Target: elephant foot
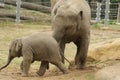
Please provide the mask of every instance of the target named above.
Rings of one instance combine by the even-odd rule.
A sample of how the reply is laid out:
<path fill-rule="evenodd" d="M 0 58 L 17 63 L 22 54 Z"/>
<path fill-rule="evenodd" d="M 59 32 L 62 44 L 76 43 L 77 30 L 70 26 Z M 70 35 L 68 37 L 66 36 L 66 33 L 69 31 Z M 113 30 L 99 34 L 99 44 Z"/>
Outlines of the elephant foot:
<path fill-rule="evenodd" d="M 61 72 L 61 70 L 57 68 L 55 68 L 51 71 L 54 73 L 58 73 Z M 62 74 L 68 74 L 70 72 L 68 71 L 70 70 L 66 69 L 62 71 L 64 73 Z"/>
<path fill-rule="evenodd" d="M 38 71 L 36 72 L 39 76 L 43 76 L 45 74 L 42 72 Z"/>
<path fill-rule="evenodd" d="M 74 70 L 75 69 L 75 65 L 74 64 L 70 64 L 68 67 L 69 70 Z"/>
<path fill-rule="evenodd" d="M 71 65 L 69 65 L 68 69 L 70 70 L 81 69 L 85 69 L 85 66 L 83 65 L 84 66 L 80 65 L 81 66 L 73 64 Z"/>
<path fill-rule="evenodd" d="M 28 77 L 28 74 L 24 74 L 23 72 L 22 77 Z"/>
<path fill-rule="evenodd" d="M 61 69 L 56 68 L 53 68 L 52 72 L 56 73 L 61 71 L 59 70 Z"/>
<path fill-rule="evenodd" d="M 72 64 L 69 64 L 68 69 L 70 70 L 74 70 L 79 68 L 76 64 L 75 66 L 75 61 L 71 61 L 70 63 Z"/>
<path fill-rule="evenodd" d="M 82 65 L 78 68 L 81 69 L 85 69 L 85 65 Z"/>
<path fill-rule="evenodd" d="M 75 69 L 84 69 L 84 67 L 80 66 L 75 66 Z"/>
<path fill-rule="evenodd" d="M 85 69 L 85 65 L 75 65 L 75 68 L 78 69 Z"/>
<path fill-rule="evenodd" d="M 64 72 L 63 70 L 63 74 L 68 74 L 69 72 L 69 70 L 65 70 Z"/>

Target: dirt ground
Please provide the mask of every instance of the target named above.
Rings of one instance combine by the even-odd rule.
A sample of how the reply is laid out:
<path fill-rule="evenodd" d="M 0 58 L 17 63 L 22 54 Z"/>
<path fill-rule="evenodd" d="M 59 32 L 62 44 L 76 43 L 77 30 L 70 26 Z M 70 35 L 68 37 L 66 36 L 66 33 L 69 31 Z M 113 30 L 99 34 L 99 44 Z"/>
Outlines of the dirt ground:
<path fill-rule="evenodd" d="M 120 60 L 108 61 L 103 62 L 97 61 L 88 60 L 86 65 L 87 65 L 86 69 L 82 70 L 69 70 L 71 71 L 67 74 L 64 74 L 59 71 L 55 72 L 55 67 L 51 67 L 50 69 L 46 71 L 45 75 L 41 77 L 37 76 L 36 72 L 39 66 L 38 64 L 36 68 L 36 65 L 35 68 L 33 63 L 33 65 L 30 69 L 29 73 L 29 77 L 23 77 L 21 76 L 21 72 L 19 68 L 16 66 L 12 66 L 8 67 L 5 69 L 1 71 L 0 72 L 0 80 L 95 80 L 94 75 L 96 72 L 96 71 L 105 66 L 111 65 L 115 63 L 118 63 L 119 61 Z M 120 31 L 116 30 L 104 30 L 92 29 L 91 32 L 91 44 L 94 43 L 100 42 L 106 40 L 120 37 Z M 70 53 L 69 52 L 73 53 L 74 51 L 73 52 L 69 50 L 71 49 L 75 49 L 77 48 L 72 45 L 74 44 L 71 44 L 69 49 L 69 45 L 68 44 L 66 51 L 67 49 L 66 53 Z M 73 55 L 71 56 L 66 57 L 71 60 L 73 60 L 73 56 L 72 58 Z"/>
<path fill-rule="evenodd" d="M 0 80 L 86 80 L 85 76 L 88 76 L 89 79 L 89 74 L 87 73 L 93 73 L 93 70 L 90 69 L 86 70 L 78 70 L 70 71 L 70 73 L 68 74 L 63 74 L 60 72 L 53 72 L 53 70 L 50 70 L 46 72 L 44 76 L 41 77 L 37 76 L 36 72 L 35 74 L 35 70 L 31 70 L 29 76 L 30 77 L 21 77 L 21 72 L 19 70 L 13 69 L 8 69 L 10 70 L 5 70 L 1 72 L 0 73 Z"/>

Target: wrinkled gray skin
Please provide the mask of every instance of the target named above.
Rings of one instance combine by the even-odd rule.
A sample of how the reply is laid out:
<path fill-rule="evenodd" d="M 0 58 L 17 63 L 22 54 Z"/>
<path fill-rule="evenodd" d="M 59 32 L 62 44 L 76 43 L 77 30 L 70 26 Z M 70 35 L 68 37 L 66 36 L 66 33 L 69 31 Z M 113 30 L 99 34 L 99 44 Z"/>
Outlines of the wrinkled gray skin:
<path fill-rule="evenodd" d="M 21 68 L 23 73 L 22 75 L 24 76 L 28 76 L 28 72 L 31 64 L 32 63 L 35 61 L 41 61 L 41 65 L 37 73 L 37 74 L 41 76 L 44 75 L 45 71 L 49 68 L 49 63 L 51 63 L 58 67 L 63 73 L 67 73 L 68 71 L 67 69 L 62 62 L 61 54 L 60 53 L 60 49 L 55 39 L 51 36 L 44 33 L 36 33 L 34 34 L 33 34 L 29 36 L 22 38 L 14 40 L 11 44 L 9 49 L 9 53 L 8 60 L 7 64 L 0 68 L 0 70 L 1 70 L 9 65 L 9 64 L 13 58 L 22 56 L 23 58 L 23 60 L 21 64 Z"/>
<path fill-rule="evenodd" d="M 85 1 L 87 0 L 59 0 L 55 5 L 53 9 L 52 10 L 52 14 L 51 12 L 52 18 L 53 35 L 53 37 L 56 39 L 59 44 L 61 49 L 62 49 L 63 53 L 64 53 L 65 45 L 66 43 L 75 42 L 73 43 L 77 46 L 77 50 L 75 58 L 75 64 L 77 69 L 83 69 L 85 65 L 87 53 L 88 51 L 89 42 L 90 38 L 90 21 L 91 15 L 90 8 L 87 2 Z M 63 59 L 63 64 L 64 62 L 64 57 Z"/>

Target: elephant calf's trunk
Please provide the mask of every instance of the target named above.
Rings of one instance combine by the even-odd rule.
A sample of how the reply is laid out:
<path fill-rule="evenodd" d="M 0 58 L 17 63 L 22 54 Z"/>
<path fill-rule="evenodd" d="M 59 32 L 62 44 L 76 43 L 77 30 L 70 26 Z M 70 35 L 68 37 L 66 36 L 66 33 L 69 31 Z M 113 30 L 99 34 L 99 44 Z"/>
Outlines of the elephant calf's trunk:
<path fill-rule="evenodd" d="M 14 58 L 12 57 L 8 57 L 8 61 L 7 62 L 4 66 L 0 67 L 0 71 L 1 70 L 8 66 L 12 60 Z"/>

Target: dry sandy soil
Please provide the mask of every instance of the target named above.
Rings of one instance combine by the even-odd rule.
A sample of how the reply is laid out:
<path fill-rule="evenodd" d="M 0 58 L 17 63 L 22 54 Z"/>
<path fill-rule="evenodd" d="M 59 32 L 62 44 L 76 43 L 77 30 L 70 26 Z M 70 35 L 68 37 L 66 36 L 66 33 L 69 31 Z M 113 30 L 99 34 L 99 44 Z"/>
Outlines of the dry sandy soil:
<path fill-rule="evenodd" d="M 53 70 L 51 70 L 47 71 L 45 75 L 41 77 L 37 76 L 37 74 L 35 74 L 35 71 L 37 70 L 31 70 L 29 76 L 30 77 L 21 77 L 21 72 L 20 72 L 18 68 L 18 70 L 16 69 L 10 69 L 10 67 L 8 71 L 8 69 L 4 70 L 1 72 L 0 73 L 0 80 L 91 80 L 86 78 L 87 76 L 89 79 L 89 74 L 87 73 L 93 73 L 93 70 L 87 69 L 89 70 L 78 70 L 70 71 L 70 73 L 68 74 L 63 74 L 60 72 L 53 72 Z"/>
<path fill-rule="evenodd" d="M 0 80 L 95 80 L 94 77 L 94 73 L 95 75 L 96 71 L 105 66 L 111 65 L 115 63 L 117 63 L 120 61 L 118 60 L 106 61 L 102 62 L 98 61 L 95 61 L 91 59 L 88 59 L 87 64 L 87 65 L 86 69 L 82 70 L 70 70 L 70 73 L 66 74 L 63 74 L 59 71 L 55 72 L 55 66 L 54 68 L 51 64 L 52 67 L 48 70 L 46 71 L 45 75 L 41 77 L 37 76 L 36 72 L 39 66 L 39 64 L 38 63 L 32 64 L 31 69 L 30 67 L 29 77 L 23 77 L 21 76 L 21 72 L 18 66 L 20 64 L 13 61 L 10 66 L 5 69 L 1 71 L 0 72 Z M 116 38 L 120 37 L 120 31 L 112 30 L 104 30 L 92 29 L 91 34 L 91 44 L 94 43 L 101 42 L 105 40 Z M 72 60 L 75 59 L 71 56 L 75 56 L 74 55 L 76 48 L 73 44 L 72 42 L 69 46 L 68 44 L 65 52 L 66 53 L 66 57 L 70 60 Z M 2 63 L 4 63 L 6 61 L 4 58 L 4 62 L 1 63 L 0 67 L 1 65 L 2 67 Z M 7 54 L 6 56 L 2 57 L 7 57 Z M 68 66 L 68 64 L 65 65 Z M 2 59 L 0 60 L 2 61 Z M 74 50 L 71 50 L 72 49 Z"/>

